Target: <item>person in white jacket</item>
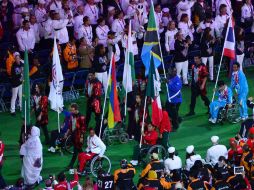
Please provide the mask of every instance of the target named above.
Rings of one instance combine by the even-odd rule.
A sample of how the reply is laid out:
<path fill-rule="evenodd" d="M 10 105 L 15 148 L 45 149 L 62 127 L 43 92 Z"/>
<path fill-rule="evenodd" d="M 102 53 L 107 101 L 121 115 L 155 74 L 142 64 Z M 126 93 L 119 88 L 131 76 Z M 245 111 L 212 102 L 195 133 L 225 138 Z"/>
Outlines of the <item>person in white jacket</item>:
<path fill-rule="evenodd" d="M 40 129 L 37 127 L 33 126 L 31 130 L 31 134 L 26 142 L 21 146 L 20 151 L 20 155 L 23 156 L 23 162 L 22 166 L 21 175 L 24 179 L 24 184 L 28 186 L 33 185 L 38 181 L 43 178 L 41 178 L 40 173 L 42 169 L 43 158 L 42 153 L 42 145 L 40 139 Z"/>
<path fill-rule="evenodd" d="M 175 39 L 175 36 L 178 31 L 178 29 L 177 29 L 174 21 L 170 21 L 168 25 L 167 30 L 165 34 L 165 47 L 168 54 L 169 54 L 171 53 L 169 52 L 174 50 Z"/>
<path fill-rule="evenodd" d="M 79 167 L 78 171 L 82 173 L 86 165 L 87 161 L 91 160 L 91 159 L 97 155 L 100 157 L 102 157 L 104 154 L 106 150 L 106 147 L 102 140 L 95 134 L 95 130 L 92 128 L 90 128 L 89 131 L 89 135 L 87 138 L 87 145 L 86 152 L 80 153 L 78 157 L 79 163 Z"/>
<path fill-rule="evenodd" d="M 204 161 L 199 154 L 195 154 L 194 149 L 194 147 L 195 146 L 191 145 L 187 147 L 186 150 L 186 170 L 189 171 L 190 171 L 190 170 L 195 163 L 195 161 L 200 160 L 204 163 Z"/>
<path fill-rule="evenodd" d="M 69 42 L 69 37 L 67 29 L 67 26 L 71 19 L 71 17 L 68 17 L 68 19 L 62 19 L 61 20 L 60 15 L 59 13 L 55 13 L 54 15 L 54 19 L 52 21 L 52 25 L 56 37 L 59 41 L 60 46 L 62 44 L 67 44 L 65 43 Z"/>
<path fill-rule="evenodd" d="M 227 160 L 228 154 L 228 153 L 227 149 L 225 145 L 222 145 L 218 144 L 219 138 L 218 136 L 213 136 L 211 137 L 211 141 L 213 145 L 213 146 L 208 149 L 207 152 L 206 158 L 206 162 L 209 163 L 214 166 L 218 163 L 219 159 L 219 157 L 224 156 Z"/>
<path fill-rule="evenodd" d="M 174 170 L 178 170 L 182 168 L 182 162 L 180 157 L 176 155 L 175 154 L 175 147 L 169 147 L 168 149 L 169 157 L 164 161 L 165 171 L 167 174 L 171 174 L 169 173 Z"/>

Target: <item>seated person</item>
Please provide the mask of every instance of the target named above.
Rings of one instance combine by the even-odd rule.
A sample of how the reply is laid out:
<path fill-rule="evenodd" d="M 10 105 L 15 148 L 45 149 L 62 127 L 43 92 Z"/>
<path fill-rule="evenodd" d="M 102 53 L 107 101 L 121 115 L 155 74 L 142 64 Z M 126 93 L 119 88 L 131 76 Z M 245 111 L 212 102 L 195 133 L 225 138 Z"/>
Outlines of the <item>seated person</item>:
<path fill-rule="evenodd" d="M 230 138 L 229 142 L 230 144 L 230 149 L 228 151 L 228 160 L 231 165 L 240 166 L 241 159 L 242 157 L 243 151 L 241 146 L 237 144 L 237 142 L 235 138 Z"/>
<path fill-rule="evenodd" d="M 169 174 L 174 170 L 181 170 L 182 166 L 182 161 L 180 157 L 176 155 L 175 151 L 176 153 L 175 147 L 169 147 L 168 150 L 168 154 L 169 152 L 168 158 L 164 161 L 165 171 L 168 175 Z"/>
<path fill-rule="evenodd" d="M 203 163 L 204 161 L 199 154 L 196 154 L 194 150 L 195 147 L 192 145 L 191 145 L 187 147 L 186 150 L 186 168 L 184 168 L 188 171 L 190 171 L 190 170 L 194 164 L 196 162 L 194 161 L 201 160 Z"/>
<path fill-rule="evenodd" d="M 79 172 L 83 172 L 84 169 L 86 165 L 87 161 L 91 160 L 94 156 L 99 155 L 99 157 L 102 157 L 104 155 L 106 148 L 106 147 L 102 140 L 95 134 L 95 130 L 92 128 L 90 128 L 89 131 L 89 135 L 87 138 L 87 145 L 86 152 L 83 152 L 78 155 L 79 165 Z"/>
<path fill-rule="evenodd" d="M 152 170 L 156 171 L 158 179 L 159 178 L 161 177 L 161 174 L 164 170 L 164 163 L 161 161 L 160 161 L 157 153 L 153 153 L 151 157 L 151 160 L 143 170 L 140 176 L 142 178 L 146 177 L 149 171 Z"/>
<path fill-rule="evenodd" d="M 148 175 L 144 181 L 143 179 L 143 182 L 138 185 L 138 190 L 153 189 L 163 190 L 164 189 L 170 189 L 171 187 L 171 183 L 166 181 L 164 175 L 160 176 L 162 177 L 158 179 L 157 174 L 154 170 L 150 170 L 148 173 Z"/>
<path fill-rule="evenodd" d="M 154 127 L 151 123 L 149 123 L 147 129 L 148 127 L 147 131 L 143 132 L 145 131 L 140 132 L 142 133 L 142 144 L 140 148 L 140 145 L 136 145 L 134 148 L 133 155 L 132 159 L 133 159 L 130 163 L 134 166 L 136 166 L 138 164 L 138 160 L 140 156 L 141 147 L 142 148 L 148 149 L 150 148 L 154 145 L 156 145 L 158 138 L 158 134 L 155 129 L 155 125 Z"/>
<path fill-rule="evenodd" d="M 218 100 L 213 101 L 210 105 L 210 110 L 211 118 L 208 120 L 212 123 L 215 124 L 217 120 L 219 109 L 224 107 L 228 104 L 229 107 L 231 107 L 233 101 L 232 96 L 232 90 L 223 82 L 225 81 L 219 81 L 218 84 L 218 90 L 215 94 L 217 97 L 218 95 Z"/>
<path fill-rule="evenodd" d="M 134 190 L 136 189 L 135 185 L 133 181 L 133 179 L 135 175 L 136 171 L 130 163 L 129 165 L 126 159 L 122 159 L 120 163 L 121 168 L 116 170 L 115 169 L 114 176 L 114 181 L 117 190 Z"/>

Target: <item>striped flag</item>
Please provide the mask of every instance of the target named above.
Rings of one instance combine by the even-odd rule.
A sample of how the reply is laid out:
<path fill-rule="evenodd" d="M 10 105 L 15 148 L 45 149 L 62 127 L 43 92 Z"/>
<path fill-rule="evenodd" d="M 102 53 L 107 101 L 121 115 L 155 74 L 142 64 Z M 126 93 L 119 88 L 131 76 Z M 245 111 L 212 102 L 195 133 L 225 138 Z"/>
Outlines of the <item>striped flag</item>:
<path fill-rule="evenodd" d="M 111 61 L 111 70 L 109 74 L 110 76 L 109 80 L 109 84 L 108 86 L 110 87 L 109 100 L 108 118 L 108 124 L 109 128 L 113 128 L 115 124 L 115 122 L 117 122 L 121 121 L 121 116 L 120 112 L 118 95 L 117 90 L 116 72 L 115 65 L 115 57 L 113 53 Z"/>
<path fill-rule="evenodd" d="M 230 58 L 231 60 L 235 59 L 236 55 L 235 50 L 235 40 L 234 25 L 232 17 L 230 17 L 229 20 L 226 34 L 226 38 L 225 38 L 223 55 Z"/>
<path fill-rule="evenodd" d="M 63 108 L 63 99 L 62 95 L 63 83 L 64 77 L 63 79 L 62 69 L 61 67 L 59 55 L 56 42 L 56 38 L 54 38 L 54 45 L 53 54 L 52 73 L 52 81 L 50 87 L 49 99 L 51 104 L 51 109 L 59 112 L 59 109 Z"/>
<path fill-rule="evenodd" d="M 29 125 L 30 123 L 30 86 L 29 71 L 28 54 L 27 50 L 25 50 L 24 59 L 24 66 L 23 77 L 24 75 L 22 94 L 22 115 L 26 122 L 26 125 Z"/>
<path fill-rule="evenodd" d="M 152 6 L 151 5 L 149 16 L 149 18 L 147 30 L 144 38 L 144 42 L 141 55 L 141 58 L 146 69 L 146 75 L 148 75 L 150 63 L 151 58 L 152 58 L 154 62 L 155 68 L 158 68 L 161 64 L 162 61 L 160 56 L 161 54 L 160 48 L 159 45 L 159 40 L 157 31 L 158 29 L 156 23 L 154 11 L 154 7 Z"/>
<path fill-rule="evenodd" d="M 127 93 L 132 91 L 132 82 L 136 80 L 135 77 L 134 59 L 133 50 L 133 43 L 132 34 L 131 21 L 130 19 L 128 35 L 126 52 L 124 68 L 123 75 L 123 86 Z"/>
<path fill-rule="evenodd" d="M 148 78 L 148 82 L 146 91 L 146 95 L 147 97 L 151 97 L 152 103 L 152 124 L 158 127 L 160 124 L 163 116 L 162 115 L 162 108 L 161 104 L 160 93 L 159 93 L 161 89 L 160 79 L 158 71 L 154 64 L 154 59 L 151 59 L 151 62 L 149 70 Z"/>

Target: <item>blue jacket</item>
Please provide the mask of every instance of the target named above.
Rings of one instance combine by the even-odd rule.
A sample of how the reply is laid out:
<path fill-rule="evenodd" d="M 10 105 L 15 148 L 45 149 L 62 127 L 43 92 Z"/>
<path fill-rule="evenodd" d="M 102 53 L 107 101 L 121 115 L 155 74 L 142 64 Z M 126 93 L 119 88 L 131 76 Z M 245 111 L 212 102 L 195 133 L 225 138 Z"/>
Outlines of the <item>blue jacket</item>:
<path fill-rule="evenodd" d="M 177 76 L 176 76 L 171 79 L 170 80 L 168 83 L 168 89 L 170 98 L 171 97 L 173 96 L 180 91 L 180 93 L 169 101 L 172 103 L 181 103 L 182 101 L 182 96 L 181 91 L 182 87 L 182 83 L 181 79 Z"/>
<path fill-rule="evenodd" d="M 220 102 L 224 102 L 228 104 L 232 104 L 233 102 L 233 95 L 232 91 L 228 86 L 223 92 L 217 91 L 216 94 L 217 98 L 218 96 L 218 101 Z"/>
<path fill-rule="evenodd" d="M 248 94 L 248 85 L 247 80 L 245 75 L 242 71 L 238 71 L 237 73 L 232 72 L 231 83 L 231 88 L 236 91 L 238 95 L 247 94 Z"/>

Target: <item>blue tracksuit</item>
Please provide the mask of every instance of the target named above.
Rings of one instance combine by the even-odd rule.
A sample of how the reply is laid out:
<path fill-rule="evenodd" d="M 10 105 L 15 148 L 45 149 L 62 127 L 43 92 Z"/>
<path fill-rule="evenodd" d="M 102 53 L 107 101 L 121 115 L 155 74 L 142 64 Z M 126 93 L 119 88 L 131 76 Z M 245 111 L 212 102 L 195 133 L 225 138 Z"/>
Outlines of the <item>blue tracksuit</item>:
<path fill-rule="evenodd" d="M 176 76 L 172 78 L 171 78 L 169 82 L 168 83 L 169 96 L 173 98 L 170 99 L 170 102 L 174 104 L 181 103 L 182 101 L 182 96 L 181 92 L 182 87 L 182 83 L 181 79 L 177 76 Z M 180 93 L 177 92 L 179 92 L 180 90 Z"/>
<path fill-rule="evenodd" d="M 217 119 L 219 109 L 226 106 L 226 104 L 232 104 L 233 100 L 232 90 L 230 88 L 226 87 L 223 91 L 217 91 L 215 95 L 218 97 L 218 100 L 213 101 L 210 105 L 210 110 L 211 118 L 213 119 Z"/>
<path fill-rule="evenodd" d="M 231 88 L 236 91 L 238 97 L 238 102 L 240 105 L 240 117 L 245 118 L 243 117 L 248 117 L 247 99 L 248 91 L 248 85 L 247 80 L 244 73 L 242 71 L 232 72 L 231 83 Z"/>

